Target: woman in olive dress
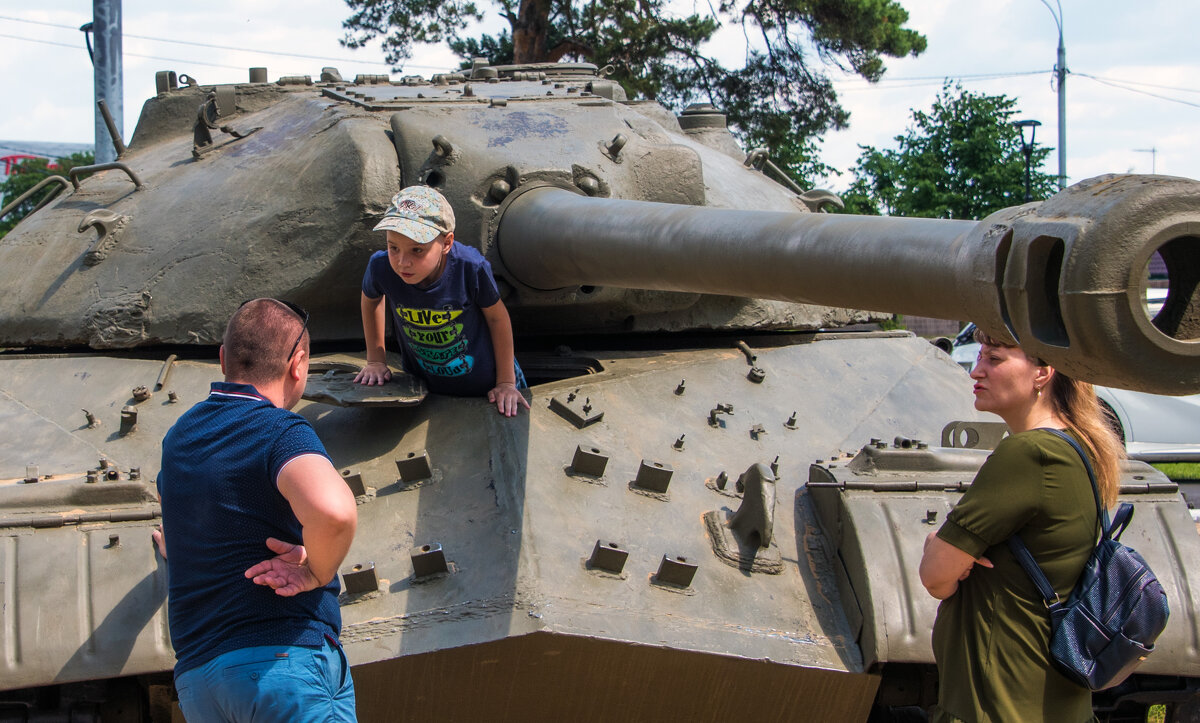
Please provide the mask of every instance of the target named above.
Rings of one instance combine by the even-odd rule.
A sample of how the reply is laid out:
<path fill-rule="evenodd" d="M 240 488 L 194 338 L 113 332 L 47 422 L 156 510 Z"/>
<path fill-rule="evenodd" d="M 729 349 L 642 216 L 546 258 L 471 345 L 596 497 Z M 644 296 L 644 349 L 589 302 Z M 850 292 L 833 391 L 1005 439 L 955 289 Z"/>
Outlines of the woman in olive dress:
<path fill-rule="evenodd" d="M 1018 532 L 1055 589 L 1064 599 L 1070 594 L 1100 534 L 1095 502 L 1086 469 L 1074 448 L 1044 428 L 1063 429 L 1080 443 L 1090 458 L 1104 505 L 1111 507 L 1116 502 L 1122 446 L 1103 416 L 1091 385 L 1070 378 L 1020 349 L 976 332 L 982 349 L 972 374 L 976 409 L 1000 415 L 1011 431 L 989 457 L 942 527 L 927 537 L 920 566 L 921 581 L 931 595 L 941 600 L 931 639 L 939 674 L 939 698 L 930 720 L 974 723 L 1051 721 L 1071 723 L 1093 720 L 1090 691 L 1068 680 L 1055 669 L 1049 658 L 1049 617 L 1039 592 L 1006 546 L 1007 539 Z"/>

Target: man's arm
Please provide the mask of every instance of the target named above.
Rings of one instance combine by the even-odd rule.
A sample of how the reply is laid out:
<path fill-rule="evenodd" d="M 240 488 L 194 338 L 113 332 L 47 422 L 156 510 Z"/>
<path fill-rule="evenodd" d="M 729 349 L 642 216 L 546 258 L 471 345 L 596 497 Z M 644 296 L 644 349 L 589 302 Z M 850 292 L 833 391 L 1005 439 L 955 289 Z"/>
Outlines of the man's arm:
<path fill-rule="evenodd" d="M 387 309 L 384 301 L 385 295 L 372 299 L 362 292 L 360 303 L 366 348 L 367 364 L 355 377 L 355 382 L 370 385 L 381 385 L 390 380 L 391 373 L 386 364 L 386 353 L 384 341 L 384 333 Z"/>
<path fill-rule="evenodd" d="M 993 564 L 986 557 L 974 558 L 972 556 L 938 537 L 935 530 L 929 534 L 925 540 L 923 556 L 919 568 L 920 581 L 932 597 L 941 600 L 948 598 L 957 591 L 959 583 L 967 578 L 975 564 L 990 568 Z"/>
<path fill-rule="evenodd" d="M 502 301 L 498 300 L 495 304 L 481 309 L 488 326 L 493 348 L 496 368 L 496 379 L 495 386 L 488 394 L 489 402 L 495 403 L 499 412 L 507 416 L 515 416 L 519 410 L 519 405 L 529 409 L 529 403 L 516 387 L 515 379 L 513 334 L 510 317 Z"/>
<path fill-rule="evenodd" d="M 267 544 L 278 556 L 252 567 L 245 574 L 255 582 L 275 588 L 278 594 L 287 596 L 328 584 L 335 576 L 350 547 L 357 525 L 357 507 L 353 494 L 329 461 L 320 455 L 311 454 L 296 458 L 284 466 L 277 477 L 277 487 L 289 504 L 302 526 L 303 544 L 299 546 L 272 539 Z"/>

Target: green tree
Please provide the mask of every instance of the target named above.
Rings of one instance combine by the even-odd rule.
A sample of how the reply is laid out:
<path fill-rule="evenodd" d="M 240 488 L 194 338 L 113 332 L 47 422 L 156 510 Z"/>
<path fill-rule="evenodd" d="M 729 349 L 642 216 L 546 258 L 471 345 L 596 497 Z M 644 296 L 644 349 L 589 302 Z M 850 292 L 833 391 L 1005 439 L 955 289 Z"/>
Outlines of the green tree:
<path fill-rule="evenodd" d="M 725 0 L 707 5 L 708 10 L 679 18 L 666 0 L 496 0 L 480 5 L 471 0 L 345 0 L 354 13 L 342 24 L 347 32 L 342 44 L 353 49 L 380 37 L 389 62 L 400 64 L 411 55 L 413 43 L 446 43 L 463 58 L 487 57 L 492 64 L 576 61 L 608 66 L 630 96 L 657 100 L 678 111 L 691 102 L 711 102 L 727 114 L 731 128 L 747 148 L 769 147 L 774 162 L 802 183 L 827 168 L 818 162 L 815 138 L 828 129 L 846 127 L 850 115 L 842 108 L 824 69 L 828 64 L 876 81 L 885 72 L 883 57 L 915 56 L 926 49 L 925 37 L 904 26 L 909 16 L 896 0 Z M 728 68 L 701 52 L 701 46 L 725 24 L 740 26 L 748 46 L 744 67 Z M 482 19 L 485 5 L 494 6 L 509 23 L 509 32 L 472 39 L 463 35 L 469 23 Z"/>
<path fill-rule="evenodd" d="M 979 219 L 999 209 L 1023 203 L 1025 162 L 1020 132 L 1013 124 L 1017 101 L 1005 96 L 974 93 L 946 83 L 929 112 L 912 111 L 912 122 L 905 135 L 896 136 L 897 149 L 882 149 L 861 145 L 862 152 L 852 171 L 855 177 L 848 192 L 843 195 L 847 213 L 886 213 L 891 215 L 965 219 Z M 1031 158 L 1031 194 L 1036 201 L 1056 192 L 1056 177 L 1039 171 L 1051 150 L 1035 142 Z"/>
<path fill-rule="evenodd" d="M 74 166 L 91 165 L 95 155 L 90 152 L 73 154 L 56 160 L 56 168 L 49 168 L 49 160 L 41 158 L 24 159 L 14 166 L 11 173 L 0 186 L 0 206 L 6 206 L 47 177 L 56 174 L 65 176 Z M 58 186 L 47 186 L 32 197 L 22 202 L 0 221 L 0 239 L 24 217 L 32 211 L 38 203 Z"/>

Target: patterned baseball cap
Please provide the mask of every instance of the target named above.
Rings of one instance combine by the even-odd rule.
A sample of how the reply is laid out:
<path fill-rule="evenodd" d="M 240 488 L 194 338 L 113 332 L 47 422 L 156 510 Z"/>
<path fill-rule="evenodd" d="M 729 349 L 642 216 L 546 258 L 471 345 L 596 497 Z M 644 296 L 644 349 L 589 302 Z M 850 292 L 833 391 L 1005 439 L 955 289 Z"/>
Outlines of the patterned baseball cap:
<path fill-rule="evenodd" d="M 436 190 L 427 186 L 411 186 L 404 189 L 394 196 L 382 220 L 375 226 L 374 230 L 395 231 L 421 244 L 429 243 L 442 234 L 452 232 L 455 226 L 454 212 L 445 197 Z"/>

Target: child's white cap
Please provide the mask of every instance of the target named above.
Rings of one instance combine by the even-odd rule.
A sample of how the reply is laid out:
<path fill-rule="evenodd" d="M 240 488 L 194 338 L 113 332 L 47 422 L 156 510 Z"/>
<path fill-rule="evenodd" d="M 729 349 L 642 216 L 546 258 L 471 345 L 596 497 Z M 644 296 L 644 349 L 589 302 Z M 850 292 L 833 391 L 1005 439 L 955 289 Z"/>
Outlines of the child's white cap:
<path fill-rule="evenodd" d="M 421 244 L 429 243 L 442 234 L 452 232 L 455 226 L 454 212 L 445 197 L 433 188 L 425 186 L 409 186 L 395 195 L 382 220 L 375 226 L 374 230 L 395 231 Z"/>

